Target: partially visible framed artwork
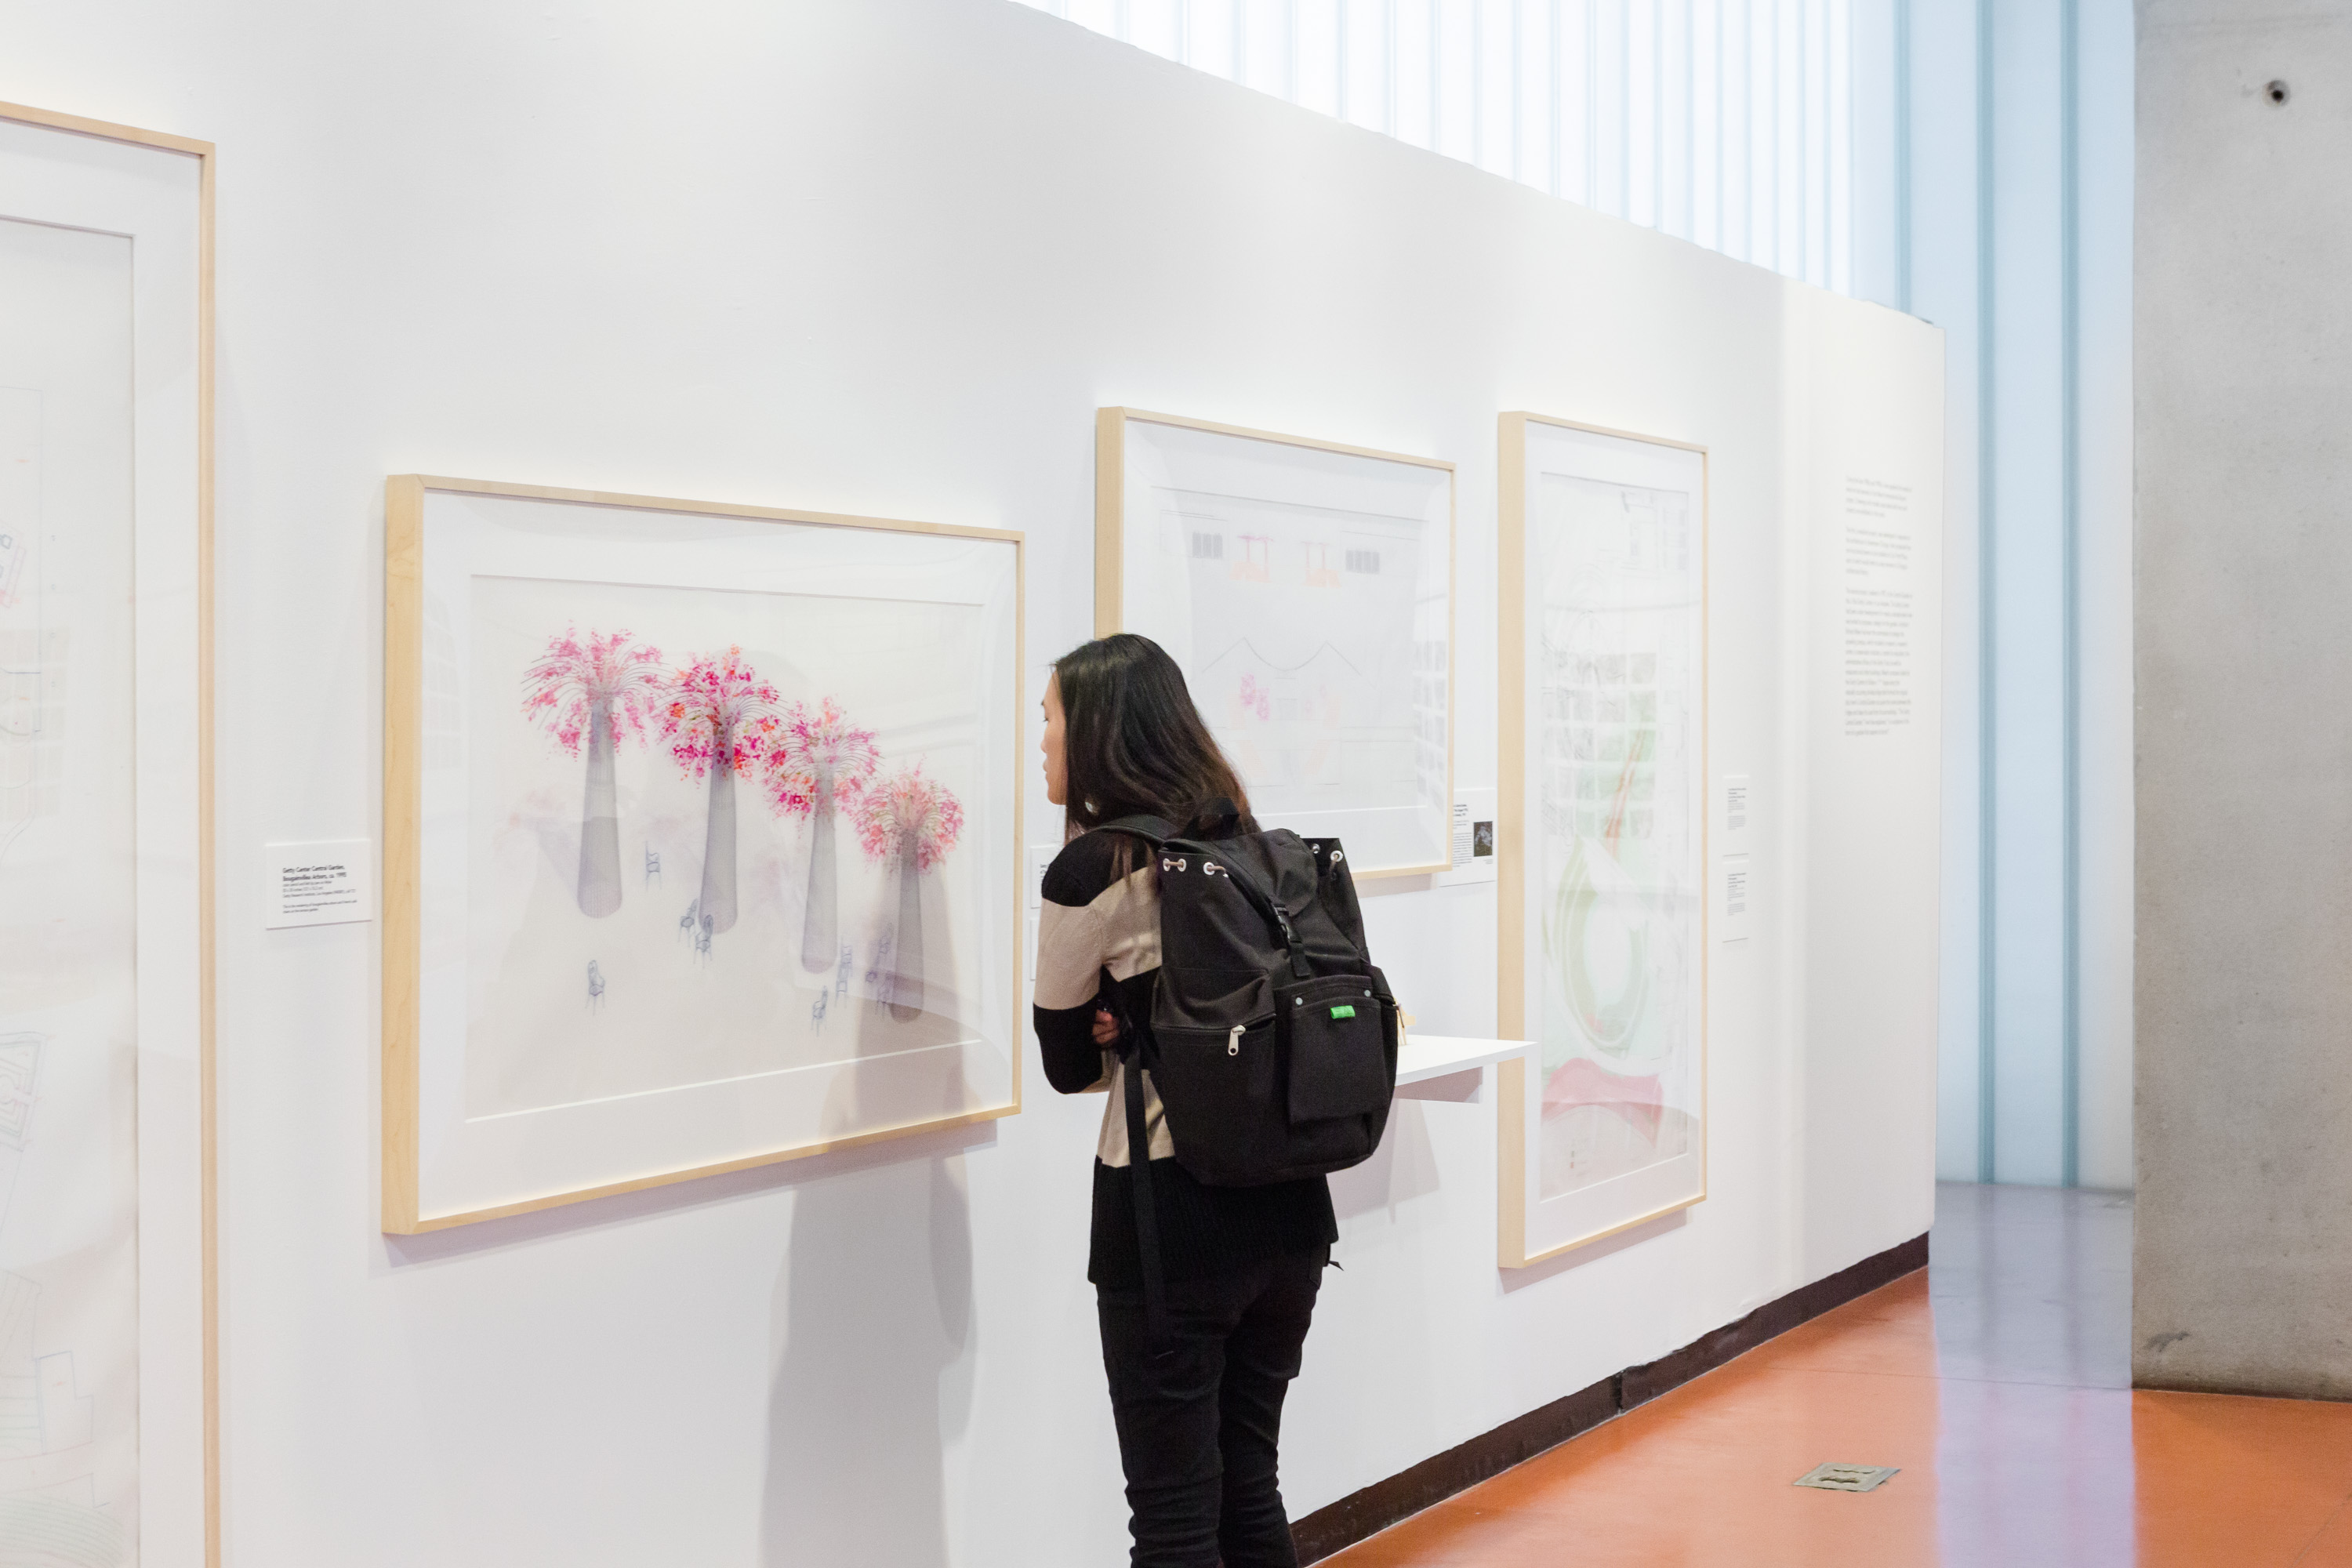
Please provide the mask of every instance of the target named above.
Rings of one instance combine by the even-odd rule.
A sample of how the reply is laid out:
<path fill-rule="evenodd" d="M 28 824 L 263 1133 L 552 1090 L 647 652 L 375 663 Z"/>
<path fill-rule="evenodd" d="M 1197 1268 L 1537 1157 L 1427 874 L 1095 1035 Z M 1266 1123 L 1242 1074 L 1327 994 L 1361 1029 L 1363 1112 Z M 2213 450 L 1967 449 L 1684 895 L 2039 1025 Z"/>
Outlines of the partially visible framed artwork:
<path fill-rule="evenodd" d="M 1097 633 L 1138 632 L 1162 645 L 1182 668 L 1198 708 L 1237 770 L 1263 824 L 1344 840 L 1357 878 L 1430 874 L 1451 866 L 1454 465 L 1448 463 L 1115 407 L 1097 413 Z"/>
<path fill-rule="evenodd" d="M 1502 416 L 1500 433 L 1499 1034 L 1535 1042 L 1535 1050 L 1500 1068 L 1500 1262 L 1520 1268 L 1702 1201 L 1706 1193 L 1706 453 L 1699 447 L 1517 413 Z"/>
<path fill-rule="evenodd" d="M 210 1282 L 215 1265 L 211 624 L 211 250 L 215 150 L 201 141 L 0 104 L 0 1560 L 81 1564 L 217 1563 L 217 1324 Z"/>
<path fill-rule="evenodd" d="M 1010 1113 L 1020 1108 L 1021 536 L 1004 531 L 409 476 L 388 481 L 383 1229 L 410 1234 Z"/>

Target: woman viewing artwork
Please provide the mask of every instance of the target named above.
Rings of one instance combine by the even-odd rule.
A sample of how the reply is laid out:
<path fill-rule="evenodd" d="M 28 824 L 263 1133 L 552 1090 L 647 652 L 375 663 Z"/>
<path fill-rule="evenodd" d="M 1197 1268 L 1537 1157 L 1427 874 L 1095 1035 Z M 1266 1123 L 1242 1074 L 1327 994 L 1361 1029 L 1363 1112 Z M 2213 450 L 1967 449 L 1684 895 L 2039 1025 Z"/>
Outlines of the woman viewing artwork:
<path fill-rule="evenodd" d="M 1049 801 L 1066 809 L 1067 842 L 1044 878 L 1034 1017 L 1048 1079 L 1060 1093 L 1109 1090 L 1094 1165 L 1089 1280 L 1097 1287 L 1101 1342 L 1126 1480 L 1135 1568 L 1289 1568 L 1297 1563 L 1277 1482 L 1279 1418 L 1338 1229 L 1323 1176 L 1260 1186 L 1208 1187 L 1178 1164 L 1158 1094 L 1145 1074 L 1148 1177 L 1156 1209 L 1170 1333 L 1162 1354 L 1149 1343 L 1118 1046 L 1120 1026 L 1147 1029 L 1160 957 L 1159 872 L 1135 838 L 1087 830 L 1124 816 L 1147 814 L 1182 826 L 1186 838 L 1220 840 L 1256 831 L 1244 790 L 1197 711 L 1177 664 L 1150 639 L 1128 633 L 1085 644 L 1056 661 L 1045 695 L 1044 766 Z"/>

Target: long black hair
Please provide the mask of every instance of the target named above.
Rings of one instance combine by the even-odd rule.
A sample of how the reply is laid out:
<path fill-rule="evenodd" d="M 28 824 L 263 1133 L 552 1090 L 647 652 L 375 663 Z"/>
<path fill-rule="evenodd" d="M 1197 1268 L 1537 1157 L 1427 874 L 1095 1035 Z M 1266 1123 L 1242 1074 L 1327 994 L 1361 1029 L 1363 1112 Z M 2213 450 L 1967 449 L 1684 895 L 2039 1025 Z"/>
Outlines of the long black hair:
<path fill-rule="evenodd" d="M 1158 644 L 1140 635 L 1121 633 L 1083 644 L 1053 663 L 1064 711 L 1066 831 L 1070 837 L 1123 816 L 1147 814 L 1185 827 L 1228 801 L 1244 831 L 1255 830 L 1244 789 L 1202 719 L 1177 664 Z"/>

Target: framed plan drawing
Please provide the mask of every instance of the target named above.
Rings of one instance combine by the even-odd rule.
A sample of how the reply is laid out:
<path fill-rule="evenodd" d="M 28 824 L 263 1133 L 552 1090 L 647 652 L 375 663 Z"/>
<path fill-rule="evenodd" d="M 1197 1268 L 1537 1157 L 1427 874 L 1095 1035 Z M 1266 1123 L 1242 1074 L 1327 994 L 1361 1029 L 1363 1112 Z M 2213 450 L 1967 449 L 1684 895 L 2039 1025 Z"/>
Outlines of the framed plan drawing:
<path fill-rule="evenodd" d="M 210 532 L 212 154 L 206 142 L 0 104 L 0 1560 L 153 1568 L 218 1562 L 213 1144 Z"/>
<path fill-rule="evenodd" d="M 405 476 L 388 481 L 383 1210 L 386 1231 L 419 1232 L 1014 1112 L 1020 1106 L 1021 535 L 992 531 Z"/>
<path fill-rule="evenodd" d="M 1357 878 L 1437 873 L 1450 868 L 1454 465 L 1116 407 L 1097 413 L 1097 636 L 1132 631 L 1157 640 L 1181 666 L 1197 705 L 1238 772 L 1263 824 L 1344 840 Z"/>
<path fill-rule="evenodd" d="M 1500 1068 L 1500 1263 L 1520 1268 L 1703 1200 L 1706 1188 L 1706 455 L 1703 448 L 1510 413 L 1500 425 L 1499 1034 L 1537 1043 L 1533 1052 Z"/>

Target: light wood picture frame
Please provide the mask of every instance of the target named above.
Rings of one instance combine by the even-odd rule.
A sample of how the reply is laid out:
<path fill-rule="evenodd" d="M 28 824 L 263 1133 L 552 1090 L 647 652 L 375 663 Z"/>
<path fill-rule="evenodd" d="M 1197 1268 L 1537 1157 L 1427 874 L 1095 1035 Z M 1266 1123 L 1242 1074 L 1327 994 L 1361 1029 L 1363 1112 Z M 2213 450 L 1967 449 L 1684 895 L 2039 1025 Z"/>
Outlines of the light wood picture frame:
<path fill-rule="evenodd" d="M 1262 824 L 1344 841 L 1357 879 L 1426 876 L 1451 868 L 1454 800 L 1455 470 L 1453 462 L 1114 405 L 1097 412 L 1096 636 L 1131 630 L 1153 637 L 1177 659 L 1204 718 L 1236 767 Z"/>
<path fill-rule="evenodd" d="M 101 1552 L 110 1519 L 126 1552 L 216 1566 L 221 1560 L 214 784 L 214 245 L 217 152 L 209 142 L 27 106 L 0 103 L 0 220 L 122 247 L 127 273 L 129 636 L 121 647 L 68 637 L 30 662 L 37 672 L 58 655 L 81 668 L 62 683 L 67 748 L 92 731 L 73 710 L 108 659 L 118 660 L 133 704 L 136 846 L 129 885 L 135 908 L 133 1086 L 136 1151 L 135 1376 L 89 1346 L 44 1342 L 36 1308 L 35 1351 L 76 1363 L 78 1386 L 100 1389 L 78 1447 L 57 1458 L 15 1450 L 44 1489 L 40 1506 L 58 1511 L 37 1526 Z M 42 1195 L 34 1163 L 74 1131 L 75 1089 L 47 1080 L 41 1046 L 24 1035 L 9 1052 L 9 1084 L 22 1098 L 8 1133 L 12 1214 L 31 1213 Z M 24 609 L 28 557 L 19 538 L 0 567 L 0 598 Z M 116 1249 L 61 1228 L 45 1237 L 50 1256 L 96 1259 Z M 75 1519 L 69 1482 L 87 1484 L 105 1520 Z M 39 1278 L 12 1281 L 11 1300 L 27 1302 L 54 1283 Z M 109 1436 L 123 1399 L 135 1410 L 135 1436 Z M 26 660 L 11 657 L 10 702 L 23 701 Z M 103 1168 L 115 1155 L 82 1150 L 76 1171 Z M 92 601 L 108 595 L 94 574 L 79 584 Z M 15 824 L 20 862 L 35 822 Z M 48 542 L 34 522 L 31 556 Z M 136 1453 L 126 1464 L 107 1456 L 126 1447 Z"/>
<path fill-rule="evenodd" d="M 382 1226 L 389 1233 L 431 1231 L 1015 1114 L 1021 1107 L 1024 536 L 1016 531 L 411 474 L 387 480 Z M 589 789 L 547 780 L 583 768 Z"/>
<path fill-rule="evenodd" d="M 1528 1057 L 1499 1067 L 1499 1264 L 1507 1269 L 1530 1266 L 1694 1205 L 1706 1198 L 1709 881 L 1707 762 L 1707 449 L 1699 446 L 1516 411 L 1499 416 L 1498 1034 L 1535 1043 Z"/>

